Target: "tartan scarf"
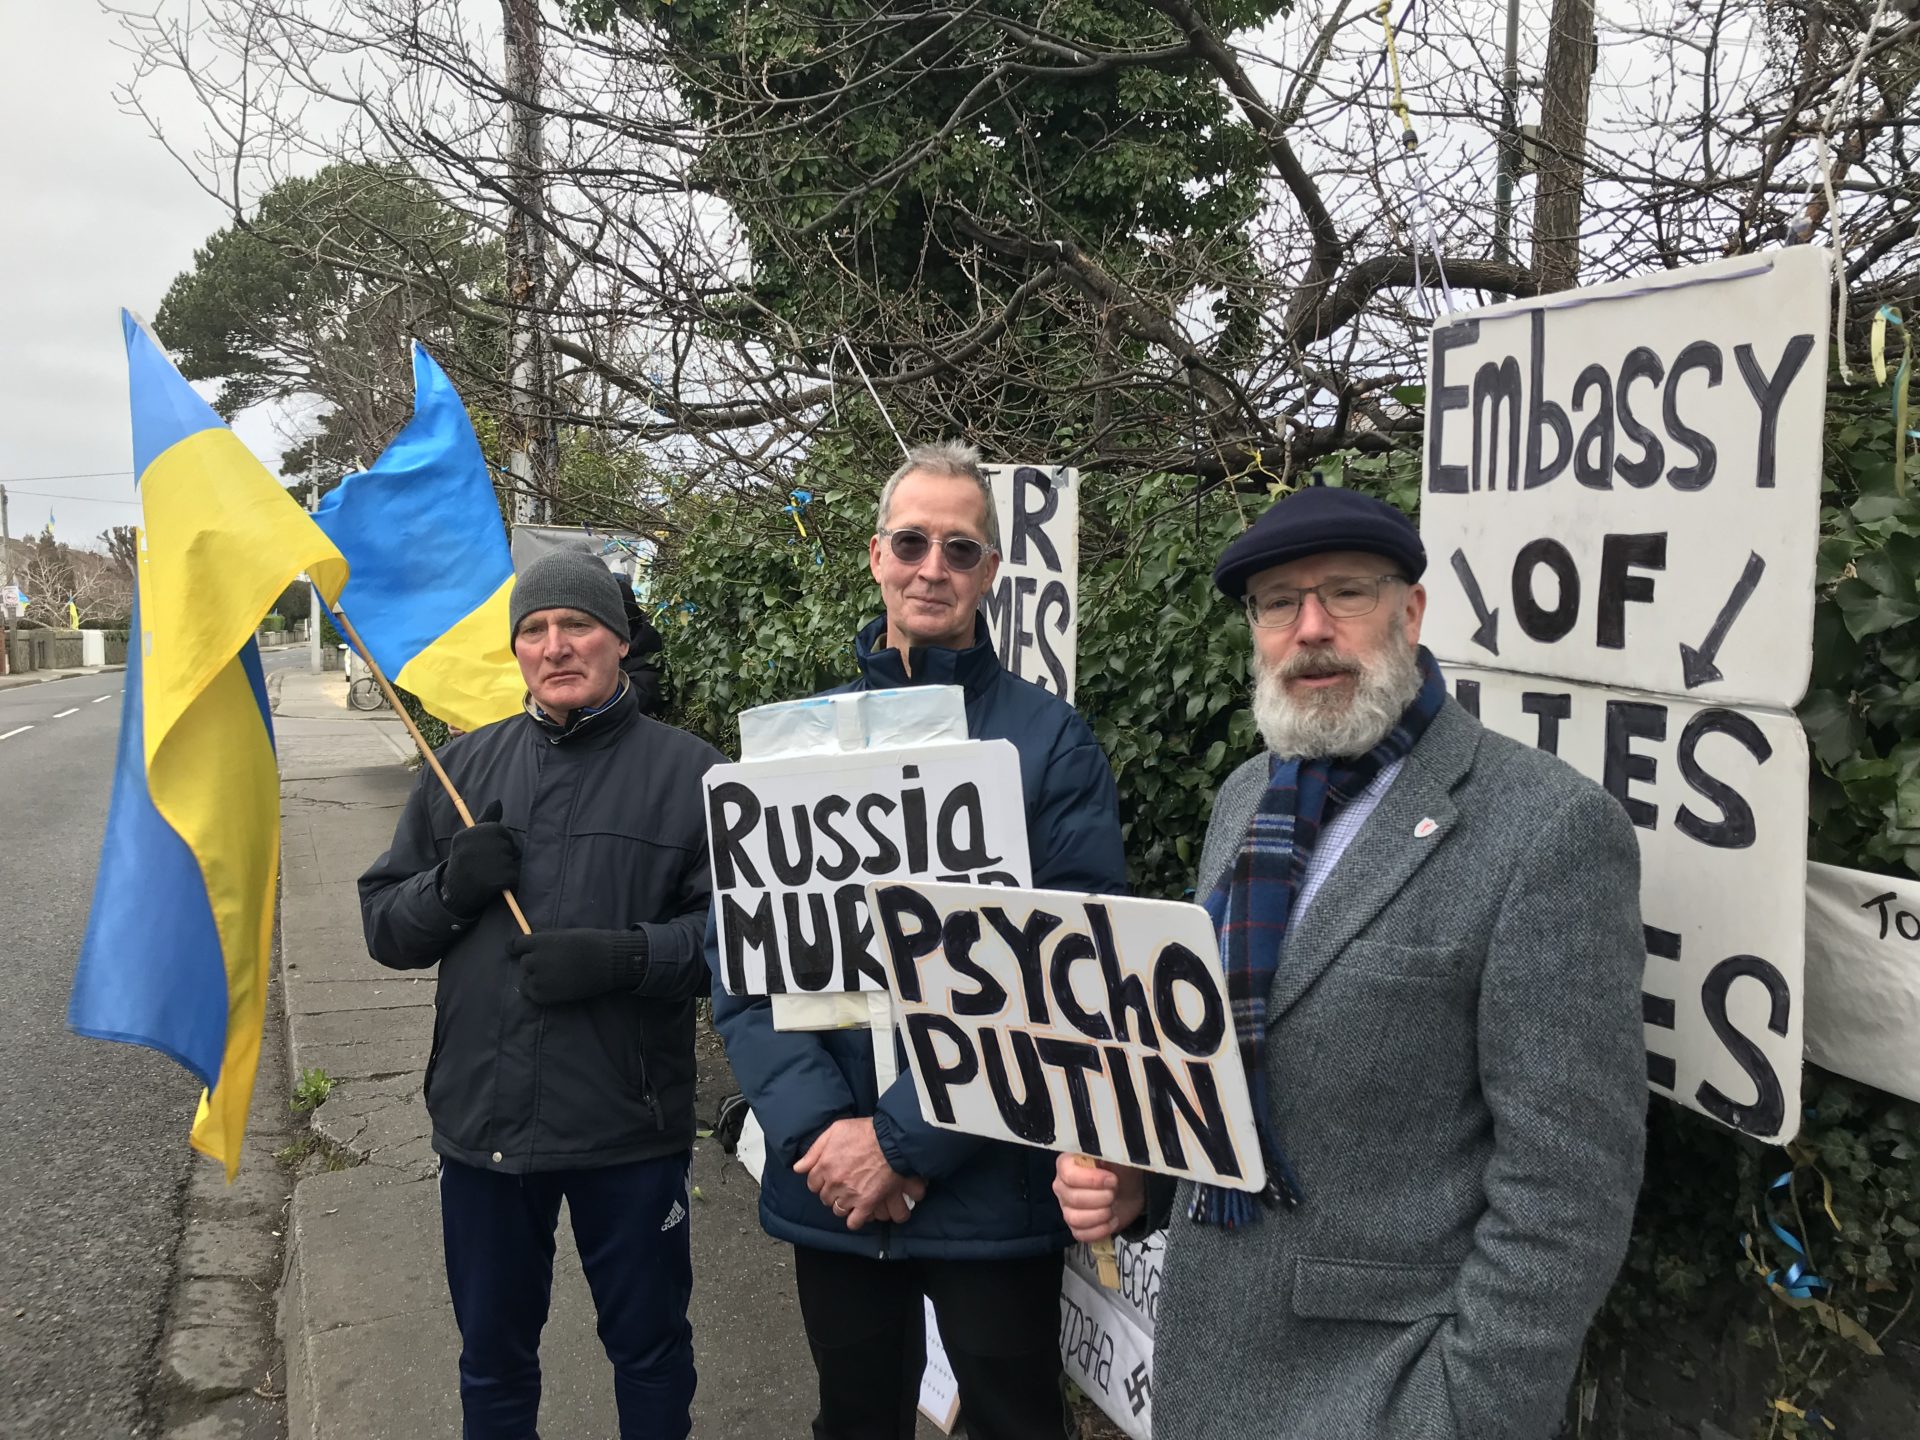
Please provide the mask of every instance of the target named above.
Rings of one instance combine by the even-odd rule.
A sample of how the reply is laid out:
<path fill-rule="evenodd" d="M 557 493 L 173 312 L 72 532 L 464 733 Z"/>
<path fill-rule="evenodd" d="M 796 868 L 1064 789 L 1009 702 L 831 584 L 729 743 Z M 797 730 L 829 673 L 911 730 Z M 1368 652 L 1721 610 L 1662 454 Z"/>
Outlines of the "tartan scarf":
<path fill-rule="evenodd" d="M 1298 1205 L 1301 1193 L 1272 1127 L 1264 1068 L 1268 996 L 1285 942 L 1291 913 L 1321 833 L 1338 812 L 1373 783 L 1383 769 L 1407 755 L 1445 702 L 1445 684 L 1431 654 L 1422 646 L 1417 655 L 1423 686 L 1390 732 L 1362 757 L 1269 758 L 1269 782 L 1234 863 L 1204 903 L 1216 927 L 1238 1044 L 1269 1179 L 1261 1194 L 1206 1185 L 1197 1186 L 1188 1216 L 1195 1221 L 1231 1229 L 1257 1221 L 1260 1207 L 1254 1203 Z"/>

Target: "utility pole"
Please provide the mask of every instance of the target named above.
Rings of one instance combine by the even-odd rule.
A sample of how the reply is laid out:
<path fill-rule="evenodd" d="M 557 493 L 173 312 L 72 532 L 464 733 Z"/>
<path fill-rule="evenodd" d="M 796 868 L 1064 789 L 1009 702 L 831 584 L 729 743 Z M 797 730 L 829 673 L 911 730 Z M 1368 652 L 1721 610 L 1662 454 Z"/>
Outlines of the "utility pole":
<path fill-rule="evenodd" d="M 1498 145 L 1493 247 L 1495 259 L 1503 263 L 1512 263 L 1511 233 L 1513 210 L 1513 188 L 1519 157 L 1517 48 L 1519 28 L 1519 0 L 1507 0 L 1504 62 L 1501 95 L 1501 114 Z"/>
<path fill-rule="evenodd" d="M 0 485 L 0 582 L 11 587 L 14 583 L 14 574 L 9 522 L 7 493 L 4 485 Z M 0 676 L 9 672 L 9 647 L 8 604 L 0 600 Z"/>
<path fill-rule="evenodd" d="M 1584 186 L 1584 157 L 1589 107 L 1590 82 L 1597 63 L 1593 0 L 1554 0 L 1542 88 L 1532 270 L 1541 294 L 1573 288 L 1578 282 Z"/>
<path fill-rule="evenodd" d="M 553 422 L 552 363 L 543 310 L 548 279 L 544 194 L 544 145 L 542 113 L 542 55 L 538 0 L 502 0 L 505 38 L 505 87 L 512 100 L 511 136 L 508 163 L 510 209 L 505 238 L 509 316 L 508 359 L 508 467 L 514 478 L 513 517 L 516 523 L 546 523 L 551 521 L 557 453 Z"/>
<path fill-rule="evenodd" d="M 322 630 L 323 603 L 316 589 L 312 586 L 310 577 L 303 576 L 309 583 L 308 652 L 309 672 L 320 675 L 324 669 Z M 320 482 L 318 474 L 313 472 L 309 482 L 307 507 L 310 514 L 317 511 L 320 494 Z"/>

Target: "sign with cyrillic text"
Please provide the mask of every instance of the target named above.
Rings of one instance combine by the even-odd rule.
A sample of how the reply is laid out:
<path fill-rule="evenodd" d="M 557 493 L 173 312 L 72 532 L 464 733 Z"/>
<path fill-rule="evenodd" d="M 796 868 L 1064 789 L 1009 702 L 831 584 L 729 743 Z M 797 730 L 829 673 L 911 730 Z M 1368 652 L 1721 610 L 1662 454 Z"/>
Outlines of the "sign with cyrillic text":
<path fill-rule="evenodd" d="M 1558 756 L 1611 792 L 1637 828 L 1642 860 L 1642 911 L 1647 955 L 1642 1001 L 1649 1084 L 1654 1090 L 1758 1138 L 1782 1142 L 1798 1131 L 1801 1081 L 1808 761 L 1804 736 L 1793 715 L 1717 706 L 1671 697 L 1610 691 L 1552 679 L 1447 664 L 1445 671 L 1456 699 L 1491 729 Z"/>
<path fill-rule="evenodd" d="M 1421 531 L 1429 557 L 1426 642 L 1441 659 L 1603 685 L 1791 709 L 1803 695 L 1810 667 L 1831 275 L 1825 250 L 1799 246 L 1461 313 L 1433 327 L 1428 359 Z"/>
<path fill-rule="evenodd" d="M 1031 883 L 1024 803 L 1016 748 L 1008 740 L 990 740 L 763 760 L 716 766 L 704 777 L 722 984 L 729 994 L 789 994 L 886 989 L 864 887 L 873 880 L 933 877 L 1012 887 Z"/>
<path fill-rule="evenodd" d="M 985 466 L 994 497 L 1001 540 L 1001 565 L 994 584 L 981 601 L 997 655 L 1009 671 L 1071 702 L 1074 696 L 1077 658 L 1079 531 L 1077 472 L 1069 467 L 1022 465 Z"/>
<path fill-rule="evenodd" d="M 1908 1099 L 1920 1101 L 1920 882 L 1815 863 L 1808 864 L 1806 998 L 1807 1058 L 1827 1069 Z"/>
<path fill-rule="evenodd" d="M 924 1117 L 938 1127 L 1060 1151 L 1074 1151 L 1150 1170 L 1240 1189 L 1260 1189 L 1265 1177 L 1210 918 L 1202 907 L 1184 903 L 1071 893 L 911 882 L 877 882 L 867 892 Z"/>
<path fill-rule="evenodd" d="M 1150 1440 L 1152 1421 L 1152 1335 L 1132 1324 L 1131 1313 L 1115 1302 L 1115 1296 L 1071 1266 L 1062 1273 L 1060 1345 L 1064 1370 L 1070 1379 L 1102 1409 L 1131 1440 Z M 1117 1253 L 1125 1242 L 1115 1241 Z"/>

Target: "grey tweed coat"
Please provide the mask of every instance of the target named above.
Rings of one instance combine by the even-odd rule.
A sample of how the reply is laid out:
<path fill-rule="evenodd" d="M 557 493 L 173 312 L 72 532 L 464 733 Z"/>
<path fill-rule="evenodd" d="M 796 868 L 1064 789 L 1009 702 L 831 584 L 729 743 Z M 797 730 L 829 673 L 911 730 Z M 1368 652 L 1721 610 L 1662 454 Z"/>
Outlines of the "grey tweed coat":
<path fill-rule="evenodd" d="M 1269 998 L 1266 1080 L 1272 1113 L 1306 1198 L 1297 1211 L 1268 1211 L 1253 1228 L 1230 1234 L 1185 1220 L 1186 1185 L 1175 1198 L 1155 1337 L 1155 1440 L 1542 1440 L 1556 1431 L 1583 1336 L 1622 1259 L 1640 1181 L 1647 1097 L 1639 991 L 1644 962 L 1635 835 L 1620 805 L 1562 762 L 1489 731 L 1449 699 L 1288 937 Z M 1198 872 L 1203 897 L 1229 868 L 1265 787 L 1264 755 L 1237 769 L 1217 796 Z"/>

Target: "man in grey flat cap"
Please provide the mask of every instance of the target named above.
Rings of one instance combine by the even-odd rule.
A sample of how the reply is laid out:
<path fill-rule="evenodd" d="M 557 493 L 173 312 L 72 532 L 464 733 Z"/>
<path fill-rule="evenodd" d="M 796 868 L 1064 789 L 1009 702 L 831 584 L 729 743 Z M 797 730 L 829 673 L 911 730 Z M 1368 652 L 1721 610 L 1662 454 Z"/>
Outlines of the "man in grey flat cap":
<path fill-rule="evenodd" d="M 1076 1238 L 1093 1241 L 1140 1222 L 1169 1224 L 1153 1378 L 1155 1440 L 1542 1440 L 1556 1432 L 1583 1337 L 1623 1257 L 1641 1173 L 1646 1097 L 1639 991 L 1644 960 L 1635 833 L 1617 802 L 1557 759 L 1488 731 L 1447 695 L 1435 661 L 1419 644 L 1425 556 L 1416 530 L 1392 507 L 1350 490 L 1311 488 L 1275 505 L 1221 555 L 1215 583 L 1246 609 L 1254 652 L 1254 713 L 1268 748 L 1229 777 L 1216 798 L 1195 891 L 1214 915 L 1238 1039 L 1272 1184 L 1261 1198 L 1061 1160 L 1053 1187 Z"/>
<path fill-rule="evenodd" d="M 622 1440 L 687 1437 L 695 1376 L 687 1309 L 691 1291 L 687 1174 L 694 1131 L 694 999 L 708 981 L 702 947 L 710 894 L 701 776 L 721 755 L 700 740 L 642 716 L 621 665 L 629 631 L 619 581 L 591 554 L 558 550 L 533 561 L 517 577 L 510 604 L 514 650 L 528 689 L 525 713 L 449 741 L 439 758 L 480 822 L 465 827 L 435 780 L 424 772 L 402 813 L 391 847 L 359 881 L 367 944 L 378 962 L 402 970 L 439 965 L 434 1038 L 424 1082 L 440 1176 L 446 1268 L 461 1340 L 460 1385 L 467 1440 L 534 1436 L 540 1397 L 539 1336 L 548 1312 L 558 1208 L 564 1197 L 611 1361 Z M 512 890 L 533 932 L 522 935 L 501 894 Z"/>

